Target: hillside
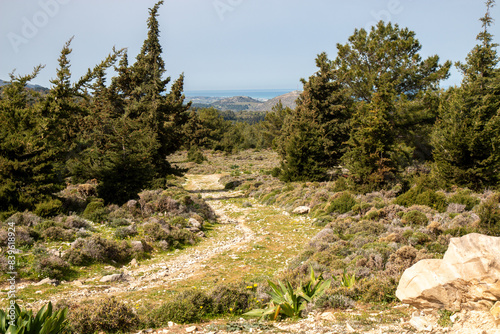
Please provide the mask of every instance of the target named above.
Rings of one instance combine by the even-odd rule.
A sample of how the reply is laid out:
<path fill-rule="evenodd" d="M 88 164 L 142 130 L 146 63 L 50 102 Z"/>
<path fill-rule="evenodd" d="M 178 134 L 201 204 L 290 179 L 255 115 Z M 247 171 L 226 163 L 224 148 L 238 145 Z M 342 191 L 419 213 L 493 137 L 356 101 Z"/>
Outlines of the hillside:
<path fill-rule="evenodd" d="M 27 84 L 26 87 L 35 91 L 42 92 L 47 92 L 50 90 L 47 88 L 39 85 Z M 0 79 L 0 87 L 4 86 L 10 83 L 8 82 Z"/>
<path fill-rule="evenodd" d="M 281 95 L 266 101 L 262 101 L 246 96 L 237 96 L 218 99 L 214 97 L 191 97 L 187 98 L 187 101 L 192 101 L 194 107 L 204 108 L 211 107 L 224 111 L 228 110 L 233 111 L 269 111 L 281 100 L 284 107 L 289 107 L 294 109 L 296 105 L 296 100 L 300 94 L 300 91 L 292 91 L 292 92 Z"/>

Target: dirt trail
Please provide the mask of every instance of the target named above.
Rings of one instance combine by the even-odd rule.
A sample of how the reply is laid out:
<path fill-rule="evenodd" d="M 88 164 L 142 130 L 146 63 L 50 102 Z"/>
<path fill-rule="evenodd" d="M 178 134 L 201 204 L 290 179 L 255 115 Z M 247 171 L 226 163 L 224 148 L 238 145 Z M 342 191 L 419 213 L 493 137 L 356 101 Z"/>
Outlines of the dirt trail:
<path fill-rule="evenodd" d="M 232 219 L 227 216 L 227 211 L 235 212 L 239 208 L 225 204 L 221 201 L 241 196 L 241 192 L 233 191 L 226 191 L 223 186 L 218 183 L 221 175 L 187 175 L 187 181 L 185 187 L 188 191 L 199 193 L 202 197 L 210 199 L 208 203 L 216 214 L 218 222 L 222 225 L 217 226 L 217 230 L 224 230 L 224 234 L 214 233 L 212 237 L 204 240 L 196 245 L 187 249 L 170 253 L 167 258 L 149 265 L 143 265 L 135 268 L 129 265 L 123 268 L 124 280 L 115 282 L 96 285 L 91 284 L 100 280 L 102 275 L 67 284 L 72 284 L 78 287 L 76 291 L 72 289 L 49 297 L 53 301 L 61 299 L 78 300 L 104 295 L 108 296 L 125 292 L 145 290 L 160 286 L 164 288 L 180 280 L 184 280 L 197 274 L 205 268 L 204 263 L 216 255 L 232 250 L 255 239 L 255 234 L 250 228 L 246 226 L 243 219 Z M 49 301 L 40 299 L 30 305 L 34 306 L 41 305 Z M 23 284 L 18 287 L 22 289 L 30 284 Z M 218 237 L 223 234 L 226 238 Z"/>

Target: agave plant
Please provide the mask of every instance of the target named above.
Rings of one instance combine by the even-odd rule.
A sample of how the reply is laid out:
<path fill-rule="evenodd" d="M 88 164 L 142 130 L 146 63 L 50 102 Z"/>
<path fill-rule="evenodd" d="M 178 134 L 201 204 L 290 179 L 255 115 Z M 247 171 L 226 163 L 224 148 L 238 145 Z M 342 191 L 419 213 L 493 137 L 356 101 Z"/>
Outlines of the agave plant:
<path fill-rule="evenodd" d="M 355 274 L 350 275 L 346 273 L 348 272 L 347 271 L 344 267 L 344 271 L 340 280 L 340 283 L 342 287 L 345 287 L 349 289 L 353 287 L 355 285 L 356 279 Z"/>
<path fill-rule="evenodd" d="M 14 304 L 15 314 L 15 320 L 13 324 L 11 324 L 8 317 L 9 309 L 5 312 L 0 309 L 0 334 L 57 334 L 62 332 L 66 324 L 67 308 L 58 311 L 54 313 L 52 311 L 52 305 L 50 301 L 48 304 L 42 307 L 34 317 L 32 310 L 21 309 L 17 304 Z"/>
<path fill-rule="evenodd" d="M 264 318 L 269 317 L 273 320 L 277 320 L 280 315 L 292 318 L 299 318 L 306 305 L 314 299 L 320 297 L 330 285 L 331 281 L 329 280 L 325 281 L 321 274 L 317 278 L 311 266 L 311 280 L 307 284 L 300 287 L 296 293 L 289 282 L 282 283 L 280 280 L 277 285 L 268 280 L 268 283 L 272 291 L 270 292 L 271 300 L 265 309 L 255 309 L 243 314 L 247 316 Z"/>

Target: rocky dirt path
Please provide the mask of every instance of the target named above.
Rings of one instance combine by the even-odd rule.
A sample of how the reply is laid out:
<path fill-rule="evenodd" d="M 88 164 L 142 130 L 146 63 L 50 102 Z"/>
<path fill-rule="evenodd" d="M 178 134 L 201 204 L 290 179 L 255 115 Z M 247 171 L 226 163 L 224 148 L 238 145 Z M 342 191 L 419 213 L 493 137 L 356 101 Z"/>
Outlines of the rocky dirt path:
<path fill-rule="evenodd" d="M 130 265 L 122 269 L 123 275 L 114 282 L 94 285 L 100 280 L 102 276 L 98 276 L 75 281 L 67 284 L 78 288 L 52 295 L 49 300 L 39 299 L 29 305 L 36 306 L 42 305 L 50 300 L 54 302 L 59 299 L 78 300 L 97 297 L 101 295 L 109 296 L 126 292 L 148 290 L 158 287 L 167 288 L 179 281 L 183 281 L 206 270 L 205 263 L 216 255 L 233 250 L 255 239 L 255 233 L 244 223 L 244 219 L 227 217 L 228 210 L 232 213 L 238 212 L 238 208 L 234 205 L 222 203 L 223 201 L 242 196 L 239 191 L 225 191 L 223 186 L 218 183 L 221 175 L 215 174 L 213 175 L 187 175 L 186 189 L 194 193 L 198 193 L 205 198 L 211 198 L 208 202 L 216 214 L 219 225 L 209 238 L 190 248 L 168 254 L 167 258 L 148 265 L 143 265 L 136 267 Z M 18 287 L 21 290 L 30 284 L 22 284 Z"/>

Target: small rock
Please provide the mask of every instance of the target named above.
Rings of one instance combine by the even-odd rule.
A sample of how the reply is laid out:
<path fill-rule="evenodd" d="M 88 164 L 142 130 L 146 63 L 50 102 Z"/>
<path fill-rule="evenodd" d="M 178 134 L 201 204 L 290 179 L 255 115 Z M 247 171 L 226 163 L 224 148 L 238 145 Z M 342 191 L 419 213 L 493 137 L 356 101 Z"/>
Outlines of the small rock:
<path fill-rule="evenodd" d="M 310 209 L 309 207 L 305 206 L 300 206 L 296 208 L 291 212 L 294 214 L 305 214 L 309 213 Z"/>
<path fill-rule="evenodd" d="M 130 263 L 130 265 L 134 267 L 138 267 L 138 262 L 134 257 Z"/>
<path fill-rule="evenodd" d="M 168 323 L 168 327 L 172 327 L 176 325 L 174 322 L 170 321 Z"/>
<path fill-rule="evenodd" d="M 61 282 L 55 279 L 46 278 L 35 284 L 33 285 L 37 286 L 45 284 L 50 284 L 56 286 L 58 286 L 60 283 Z"/>
<path fill-rule="evenodd" d="M 115 268 L 111 266 L 104 266 L 104 269 L 107 270 L 114 270 Z"/>
<path fill-rule="evenodd" d="M 450 321 L 453 323 L 455 323 L 459 318 L 457 313 L 454 314 L 450 316 Z"/>
<path fill-rule="evenodd" d="M 351 333 L 355 332 L 354 328 L 347 322 L 346 323 L 346 327 L 347 331 Z"/>
<path fill-rule="evenodd" d="M 100 279 L 100 282 L 111 282 L 120 281 L 124 281 L 128 279 L 128 276 L 123 274 L 114 274 L 110 275 L 104 276 Z"/>
<path fill-rule="evenodd" d="M 36 291 L 35 294 L 41 294 L 44 292 L 40 291 Z"/>
<path fill-rule="evenodd" d="M 187 333 L 191 333 L 197 330 L 197 327 L 195 326 L 190 326 L 192 327 L 188 327 L 185 329 Z"/>
<path fill-rule="evenodd" d="M 188 221 L 188 222 L 191 226 L 196 228 L 201 229 L 202 225 L 199 221 L 194 218 L 190 218 Z"/>
<path fill-rule="evenodd" d="M 77 280 L 72 283 L 74 286 L 82 286 L 83 284 L 81 281 Z"/>
<path fill-rule="evenodd" d="M 500 301 L 497 301 L 490 310 L 490 312 L 496 321 L 499 321 L 500 319 Z"/>
<path fill-rule="evenodd" d="M 428 320 L 421 316 L 415 315 L 413 315 L 409 322 L 411 326 L 412 326 L 418 331 L 431 331 L 432 329 L 432 324 L 429 323 Z"/>
<path fill-rule="evenodd" d="M 321 314 L 320 317 L 323 320 L 330 321 L 334 321 L 336 320 L 335 317 L 332 312 L 325 312 Z"/>

